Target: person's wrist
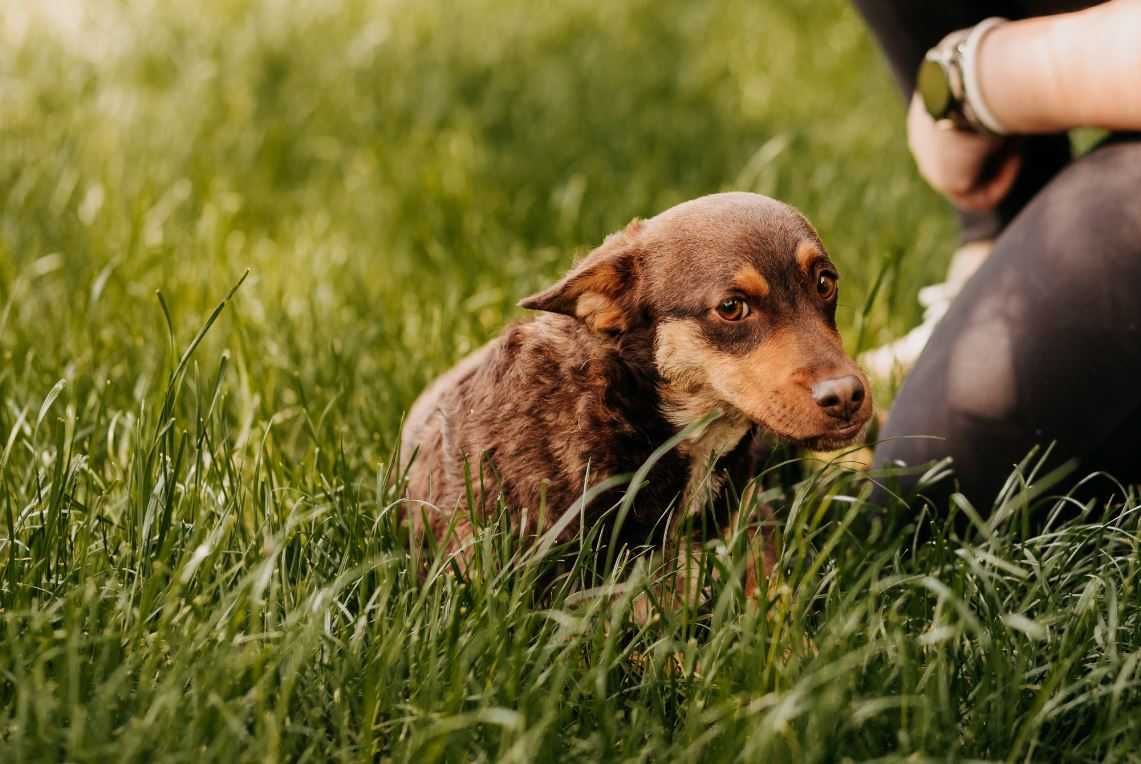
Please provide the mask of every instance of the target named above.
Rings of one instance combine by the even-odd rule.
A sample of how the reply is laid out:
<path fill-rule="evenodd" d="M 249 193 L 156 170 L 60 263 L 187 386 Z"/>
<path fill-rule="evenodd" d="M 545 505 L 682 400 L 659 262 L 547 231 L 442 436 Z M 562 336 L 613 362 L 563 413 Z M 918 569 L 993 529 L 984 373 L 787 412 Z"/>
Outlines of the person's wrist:
<path fill-rule="evenodd" d="M 1056 115 L 1072 107 L 1075 99 L 1064 95 L 1073 91 L 1072 82 L 1068 79 L 1073 66 L 1066 66 L 1066 56 L 1060 57 L 1053 36 L 1058 25 L 1055 17 L 1040 17 L 1001 25 L 991 31 L 979 47 L 976 56 L 981 94 L 990 110 L 1008 132 L 1019 134 L 1053 132 L 1068 128 Z M 1085 82 L 1083 88 L 1097 87 L 1097 83 Z"/>

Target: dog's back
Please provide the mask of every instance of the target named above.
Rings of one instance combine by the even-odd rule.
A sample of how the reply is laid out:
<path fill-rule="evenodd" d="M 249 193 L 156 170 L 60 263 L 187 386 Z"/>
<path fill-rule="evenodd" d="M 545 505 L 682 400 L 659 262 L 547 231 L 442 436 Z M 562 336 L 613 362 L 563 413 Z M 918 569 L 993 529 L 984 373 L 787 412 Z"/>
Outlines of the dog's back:
<path fill-rule="evenodd" d="M 460 400 L 471 376 L 480 370 L 501 340 L 497 338 L 465 357 L 454 367 L 439 377 L 422 392 L 408 412 L 401 434 L 401 454 L 404 465 L 408 465 L 412 457 L 416 454 L 416 465 L 437 461 L 441 458 L 448 423 Z M 409 477 L 415 476 L 423 483 L 430 474 L 429 470 L 414 468 Z M 427 495 L 427 485 L 418 484 L 409 487 L 415 495 Z"/>
<path fill-rule="evenodd" d="M 417 531 L 421 531 L 421 521 L 426 522 L 439 538 L 453 519 L 442 512 L 441 507 L 453 507 L 462 493 L 464 482 L 462 465 L 455 455 L 457 435 L 454 428 L 463 426 L 464 401 L 472 376 L 480 372 L 501 340 L 497 338 L 466 357 L 450 370 L 435 380 L 418 398 L 410 410 L 401 433 L 401 457 L 407 480 L 408 515 Z M 459 513 L 455 520 L 455 533 L 466 537 L 470 529 L 466 513 Z"/>
<path fill-rule="evenodd" d="M 460 542 L 470 532 L 467 502 L 470 484 L 478 512 L 489 511 L 499 497 L 537 534 L 541 519 L 551 521 L 581 495 L 588 462 L 592 484 L 625 469 L 624 465 L 643 458 L 670 433 L 661 417 L 651 381 L 639 391 L 630 391 L 629 369 L 619 368 L 616 353 L 571 317 L 544 315 L 515 325 L 440 377 L 418 398 L 409 413 L 402 435 L 402 457 L 407 467 L 409 510 L 415 523 L 425 521 L 439 539 L 454 522 L 453 534 Z M 632 407 L 620 404 L 624 393 L 638 402 Z"/>

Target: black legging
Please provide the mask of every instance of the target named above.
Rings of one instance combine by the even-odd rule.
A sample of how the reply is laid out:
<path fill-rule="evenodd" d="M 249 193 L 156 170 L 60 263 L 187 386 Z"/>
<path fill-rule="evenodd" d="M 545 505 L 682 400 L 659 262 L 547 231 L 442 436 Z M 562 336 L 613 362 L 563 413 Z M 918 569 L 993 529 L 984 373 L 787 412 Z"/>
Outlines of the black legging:
<path fill-rule="evenodd" d="M 1066 135 L 1026 137 L 1026 162 L 1017 186 L 993 215 L 961 215 L 965 241 L 997 236 L 992 254 L 969 281 L 936 328 L 926 348 L 896 398 L 876 451 L 877 467 L 902 462 L 912 466 L 950 455 L 960 488 L 979 509 L 986 509 L 1016 465 L 1036 445 L 1054 444 L 1053 465 L 1076 457 L 1081 475 L 1103 468 L 1125 482 L 1141 482 L 1141 448 L 1136 442 L 1141 424 L 1141 135 L 1116 135 L 1082 158 L 1071 161 Z M 905 94 L 911 94 L 916 69 L 924 52 L 948 33 L 994 15 L 1017 19 L 1091 3 L 917 3 L 912 0 L 855 0 L 885 50 Z M 946 480 L 931 496 L 942 500 L 951 486 Z M 1110 481 L 1096 483 L 1101 495 L 1112 493 Z M 928 434 L 938 439 L 905 437 Z"/>

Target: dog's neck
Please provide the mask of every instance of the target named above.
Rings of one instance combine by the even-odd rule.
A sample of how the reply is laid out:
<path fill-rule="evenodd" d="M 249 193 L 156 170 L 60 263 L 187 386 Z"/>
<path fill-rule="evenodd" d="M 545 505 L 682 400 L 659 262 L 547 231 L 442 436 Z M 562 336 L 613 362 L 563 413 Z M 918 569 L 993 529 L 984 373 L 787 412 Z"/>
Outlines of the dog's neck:
<path fill-rule="evenodd" d="M 751 423 L 739 417 L 724 414 L 720 418 L 701 428 L 678 447 L 689 457 L 689 474 L 682 500 L 682 505 L 687 516 L 696 514 L 713 499 L 717 497 L 721 489 L 723 476 L 714 469 L 720 459 L 738 447 L 752 427 Z"/>
<path fill-rule="evenodd" d="M 654 357 L 654 332 L 652 327 L 633 329 L 619 337 L 600 336 L 586 329 L 581 330 L 576 345 L 582 348 L 584 361 L 602 360 L 607 372 L 607 401 L 622 422 L 652 438 L 655 447 L 711 413 L 719 412 L 717 419 L 693 431 L 678 445 L 676 452 L 684 461 L 687 474 L 680 498 L 685 514 L 694 514 L 716 497 L 721 487 L 721 478 L 713 471 L 718 460 L 735 449 L 754 426 L 740 411 L 718 405 L 711 391 L 677 391 L 658 372 Z M 627 466 L 632 472 L 642 464 L 632 462 Z"/>

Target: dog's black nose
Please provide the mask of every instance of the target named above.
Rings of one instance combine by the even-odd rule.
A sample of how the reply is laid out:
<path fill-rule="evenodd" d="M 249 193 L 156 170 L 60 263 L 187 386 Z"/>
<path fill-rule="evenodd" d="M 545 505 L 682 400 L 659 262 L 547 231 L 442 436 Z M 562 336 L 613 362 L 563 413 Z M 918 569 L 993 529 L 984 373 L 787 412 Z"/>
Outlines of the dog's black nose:
<path fill-rule="evenodd" d="M 811 391 L 815 402 L 831 416 L 841 419 L 849 420 L 859 409 L 866 394 L 863 384 L 856 375 L 847 375 L 840 377 L 826 379 L 814 384 Z"/>

